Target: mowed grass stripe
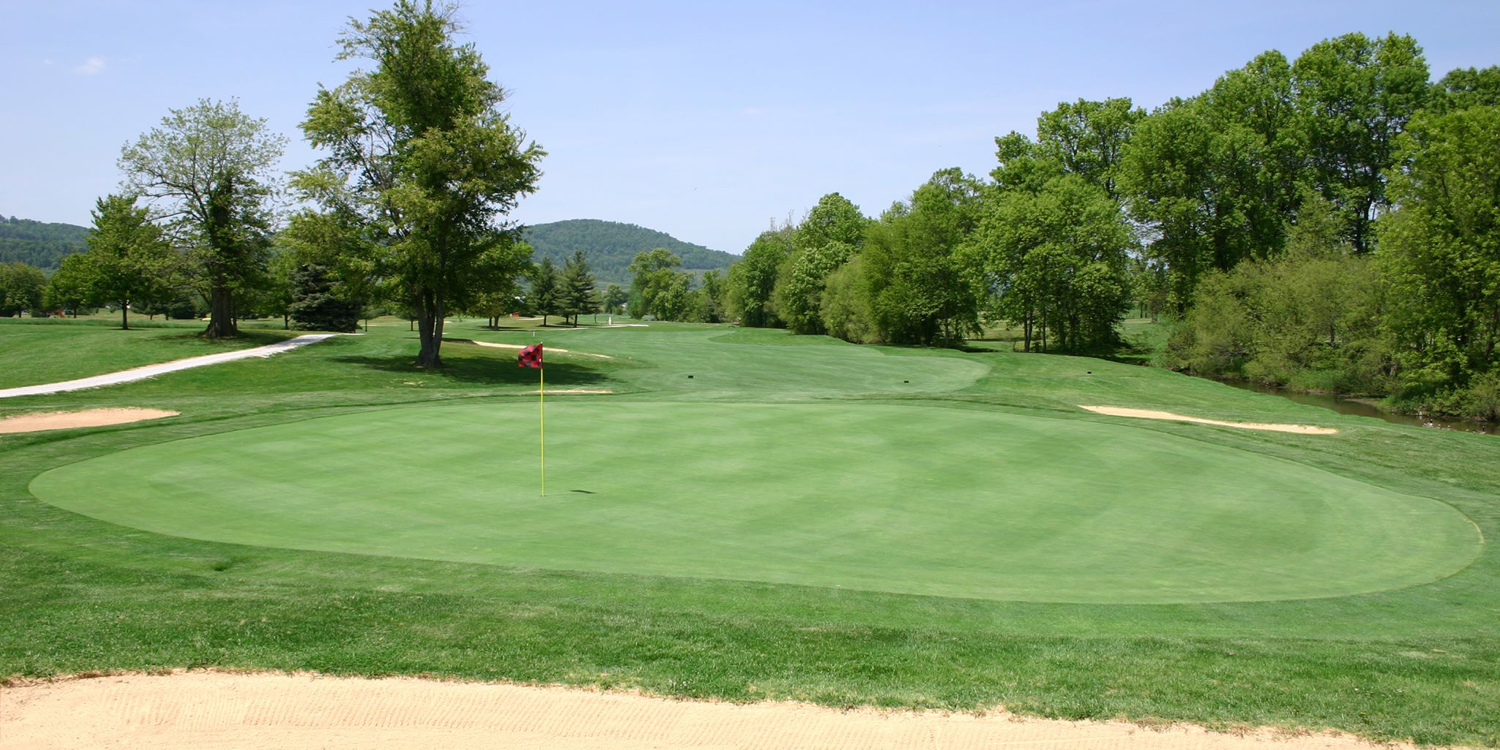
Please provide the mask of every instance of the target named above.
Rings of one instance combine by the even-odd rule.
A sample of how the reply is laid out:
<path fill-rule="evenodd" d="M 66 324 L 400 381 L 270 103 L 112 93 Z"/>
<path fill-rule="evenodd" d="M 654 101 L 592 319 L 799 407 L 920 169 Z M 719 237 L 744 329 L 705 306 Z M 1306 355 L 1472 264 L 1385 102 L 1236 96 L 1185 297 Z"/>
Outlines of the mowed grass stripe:
<path fill-rule="evenodd" d="M 535 404 L 496 402 L 373 411 L 231 432 L 124 451 L 46 472 L 31 483 L 33 494 L 55 505 L 118 524 L 189 538 L 263 546 L 595 572 L 734 579 L 915 594 L 1025 601 L 1145 603 L 1280 600 L 1372 592 L 1432 581 L 1464 567 L 1478 552 L 1478 533 L 1464 516 L 1443 503 L 1393 492 L 1287 461 L 1128 426 L 980 411 L 871 403 L 664 403 L 573 399 L 549 408 L 549 496 L 539 496 Z"/>

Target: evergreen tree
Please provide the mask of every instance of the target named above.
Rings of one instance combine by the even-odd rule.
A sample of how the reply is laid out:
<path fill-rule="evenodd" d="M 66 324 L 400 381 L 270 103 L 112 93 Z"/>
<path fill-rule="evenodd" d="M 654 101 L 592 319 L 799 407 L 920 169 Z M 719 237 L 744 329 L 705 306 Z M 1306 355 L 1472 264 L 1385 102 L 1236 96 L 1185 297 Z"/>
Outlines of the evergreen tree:
<path fill-rule="evenodd" d="M 558 285 L 558 290 L 560 301 L 560 312 L 566 317 L 571 316 L 573 325 L 578 326 L 578 315 L 597 311 L 599 305 L 595 287 L 595 280 L 581 251 L 575 251 L 574 256 L 566 261 Z"/>
<path fill-rule="evenodd" d="M 356 330 L 363 306 L 360 302 L 341 298 L 337 293 L 334 276 L 327 267 L 317 264 L 301 264 L 291 273 L 292 301 L 289 307 L 289 314 L 297 329 L 348 332 Z"/>
<path fill-rule="evenodd" d="M 533 267 L 530 279 L 531 289 L 527 299 L 528 305 L 534 314 L 540 314 L 543 318 L 543 326 L 547 325 L 547 315 L 559 313 L 560 292 L 558 274 L 550 258 L 544 258 L 542 262 Z"/>

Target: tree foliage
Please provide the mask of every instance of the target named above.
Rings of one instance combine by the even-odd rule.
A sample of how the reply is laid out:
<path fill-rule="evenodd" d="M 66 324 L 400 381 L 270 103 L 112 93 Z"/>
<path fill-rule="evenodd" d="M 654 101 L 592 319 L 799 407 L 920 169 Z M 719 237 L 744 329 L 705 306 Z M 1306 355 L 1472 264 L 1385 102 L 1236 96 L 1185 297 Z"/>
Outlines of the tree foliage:
<path fill-rule="evenodd" d="M 354 73 L 342 86 L 319 91 L 301 128 L 311 145 L 327 152 L 315 168 L 299 175 L 297 185 L 304 197 L 319 204 L 321 212 L 343 217 L 354 238 L 340 246 L 361 252 L 378 277 L 387 279 L 390 298 L 415 312 L 420 341 L 418 366 L 440 367 L 443 319 L 449 310 L 463 309 L 486 291 L 506 287 L 529 266 L 530 247 L 520 241 L 518 227 L 502 220 L 522 196 L 534 191 L 544 151 L 511 124 L 502 107 L 506 93 L 488 78 L 489 69 L 473 45 L 453 42 L 458 29 L 451 6 L 400 0 L 389 10 L 375 12 L 368 21 L 353 20 L 339 41 L 341 59 L 367 59 L 374 69 Z"/>
<path fill-rule="evenodd" d="M 81 283 L 82 296 L 79 302 L 91 306 L 112 305 L 120 309 L 122 328 L 129 328 L 128 312 L 132 304 L 146 310 L 175 296 L 176 255 L 159 227 L 150 221 L 148 208 L 136 206 L 136 199 L 131 196 L 111 195 L 98 199 L 93 213 L 93 228 L 87 239 L 89 249 L 69 270 L 60 284 Z"/>
<path fill-rule="evenodd" d="M 1383 269 L 1393 290 L 1392 328 L 1403 348 L 1403 361 L 1414 383 L 1425 388 L 1462 387 L 1474 378 L 1500 370 L 1500 107 L 1478 106 L 1451 112 L 1417 116 L 1396 146 L 1400 167 L 1390 172 L 1392 198 L 1398 208 L 1380 221 Z"/>
<path fill-rule="evenodd" d="M 125 174 L 127 190 L 154 202 L 156 213 L 177 245 L 187 248 L 193 278 L 199 282 L 209 300 L 211 319 L 206 333 L 212 338 L 237 335 L 235 297 L 253 284 L 267 262 L 274 219 L 273 212 L 279 178 L 275 168 L 283 152 L 286 139 L 269 131 L 265 119 L 254 119 L 241 112 L 237 103 L 204 100 L 190 107 L 171 110 L 160 124 L 123 149 L 118 165 Z"/>
<path fill-rule="evenodd" d="M 8 317 L 19 316 L 24 310 L 36 317 L 42 306 L 47 279 L 42 270 L 18 261 L 14 261 L 6 264 L 0 264 L 0 316 Z"/>

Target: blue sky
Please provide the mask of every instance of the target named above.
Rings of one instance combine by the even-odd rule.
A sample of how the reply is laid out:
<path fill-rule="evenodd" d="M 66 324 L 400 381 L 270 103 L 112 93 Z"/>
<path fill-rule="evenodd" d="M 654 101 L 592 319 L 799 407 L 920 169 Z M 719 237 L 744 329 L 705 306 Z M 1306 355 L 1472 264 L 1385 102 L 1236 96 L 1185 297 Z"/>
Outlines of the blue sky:
<path fill-rule="evenodd" d="M 718 249 L 738 253 L 773 220 L 799 216 L 825 193 L 839 191 L 874 216 L 941 168 L 955 166 L 982 175 L 993 166 L 993 137 L 1015 129 L 1032 135 L 1037 115 L 1064 100 L 1126 96 L 1147 108 L 1206 89 L 1218 75 L 1271 48 L 1293 57 L 1321 39 L 1353 31 L 1411 33 L 1423 46 L 1435 79 L 1452 68 L 1500 64 L 1500 2 L 1202 2 L 896 3 L 663 2 L 659 3 L 469 2 L 459 14 L 497 81 L 509 91 L 512 120 L 549 151 L 540 188 L 512 216 L 528 223 L 592 217 L 639 224 Z M 315 158 L 296 128 L 319 83 L 336 86 L 353 66 L 334 62 L 334 41 L 350 16 L 367 17 L 371 2 L 2 1 L 0 9 L 0 80 L 5 81 L 0 123 L 0 214 L 87 225 L 94 199 L 117 188 L 119 148 L 157 123 L 167 110 L 205 98 L 239 98 L 242 108 L 292 139 L 284 166 L 298 169 Z"/>

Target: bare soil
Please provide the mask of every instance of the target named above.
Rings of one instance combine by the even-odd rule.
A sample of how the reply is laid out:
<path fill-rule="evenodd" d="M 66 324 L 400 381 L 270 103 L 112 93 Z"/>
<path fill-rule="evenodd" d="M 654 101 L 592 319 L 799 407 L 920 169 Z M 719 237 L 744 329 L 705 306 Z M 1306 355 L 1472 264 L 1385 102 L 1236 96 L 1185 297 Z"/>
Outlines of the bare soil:
<path fill-rule="evenodd" d="M 1377 745 L 1346 735 L 1276 732 L 1268 729 L 1221 734 L 1186 725 L 1147 727 L 1123 722 L 1063 721 L 1023 718 L 1001 712 L 981 715 L 863 709 L 846 711 L 793 703 L 735 704 L 677 700 L 564 688 L 420 680 L 339 678 L 309 674 L 194 672 L 159 675 L 122 675 L 32 683 L 0 688 L 0 746 L 38 749 L 90 747 L 133 748 L 272 748 L 295 750 L 318 748 L 524 748 L 542 750 L 585 747 L 603 750 L 672 750 L 681 748 L 807 750 L 841 748 L 952 750 L 1004 747 L 1194 750 L 1309 750 L 1313 748 L 1353 750 L 1411 745 Z"/>

